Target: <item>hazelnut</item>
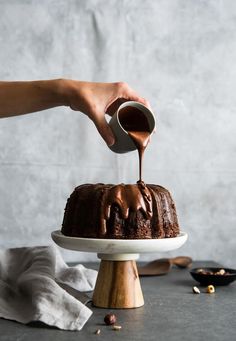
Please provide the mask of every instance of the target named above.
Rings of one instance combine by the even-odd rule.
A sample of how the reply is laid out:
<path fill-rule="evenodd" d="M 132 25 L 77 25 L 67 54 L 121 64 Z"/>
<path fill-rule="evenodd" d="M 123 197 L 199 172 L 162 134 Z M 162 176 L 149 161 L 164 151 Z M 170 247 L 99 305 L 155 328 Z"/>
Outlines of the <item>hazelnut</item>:
<path fill-rule="evenodd" d="M 117 320 L 115 315 L 111 313 L 109 314 L 108 314 L 104 317 L 104 321 L 106 325 L 112 325 L 116 323 L 116 319 Z"/>
<path fill-rule="evenodd" d="M 221 275 L 224 275 L 226 273 L 224 269 L 221 269 L 217 272 Z"/>
<path fill-rule="evenodd" d="M 207 289 L 207 293 L 211 294 L 215 292 L 215 287 L 212 285 L 208 285 Z"/>
<path fill-rule="evenodd" d="M 200 291 L 198 287 L 194 286 L 192 289 L 193 293 L 198 294 L 200 294 Z"/>
<path fill-rule="evenodd" d="M 119 325 L 114 325 L 113 328 L 113 330 L 118 331 L 122 329 L 123 328 Z"/>
<path fill-rule="evenodd" d="M 197 269 L 197 273 L 201 273 L 205 271 L 204 270 L 200 268 L 201 269 Z"/>

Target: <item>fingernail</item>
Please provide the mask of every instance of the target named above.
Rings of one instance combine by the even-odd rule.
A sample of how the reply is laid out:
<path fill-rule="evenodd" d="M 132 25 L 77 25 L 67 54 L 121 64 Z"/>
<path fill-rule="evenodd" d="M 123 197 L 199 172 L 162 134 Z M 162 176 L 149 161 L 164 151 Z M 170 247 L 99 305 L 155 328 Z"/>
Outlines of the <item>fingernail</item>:
<path fill-rule="evenodd" d="M 112 146 L 115 142 L 115 140 L 112 130 L 109 126 L 108 124 L 108 127 L 106 137 L 106 142 L 108 146 Z"/>
<path fill-rule="evenodd" d="M 106 142 L 108 146 L 112 146 L 115 142 L 115 141 L 114 137 L 110 136 L 109 135 Z"/>

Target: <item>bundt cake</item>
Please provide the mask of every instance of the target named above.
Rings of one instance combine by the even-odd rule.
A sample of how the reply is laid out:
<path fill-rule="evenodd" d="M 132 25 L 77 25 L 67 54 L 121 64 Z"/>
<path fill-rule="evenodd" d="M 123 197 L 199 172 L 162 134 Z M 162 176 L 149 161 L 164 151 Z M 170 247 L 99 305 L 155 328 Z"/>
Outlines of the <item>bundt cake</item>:
<path fill-rule="evenodd" d="M 90 238 L 129 239 L 140 239 L 163 238 L 176 237 L 179 233 L 179 227 L 175 205 L 168 190 L 160 186 L 151 184 L 146 185 L 141 180 L 137 184 L 129 185 L 121 184 L 117 185 L 107 184 L 86 184 L 76 187 L 66 204 L 62 226 L 62 233 L 67 236 Z"/>

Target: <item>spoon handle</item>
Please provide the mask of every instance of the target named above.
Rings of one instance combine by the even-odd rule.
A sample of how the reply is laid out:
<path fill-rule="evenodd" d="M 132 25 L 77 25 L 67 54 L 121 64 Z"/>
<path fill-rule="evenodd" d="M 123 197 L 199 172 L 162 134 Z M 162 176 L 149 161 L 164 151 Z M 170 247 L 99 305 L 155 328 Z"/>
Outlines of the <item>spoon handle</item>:
<path fill-rule="evenodd" d="M 180 268 L 186 268 L 190 266 L 191 266 L 192 262 L 192 258 L 187 256 L 179 256 L 175 257 L 170 259 L 170 260 L 173 265 L 175 265 Z"/>

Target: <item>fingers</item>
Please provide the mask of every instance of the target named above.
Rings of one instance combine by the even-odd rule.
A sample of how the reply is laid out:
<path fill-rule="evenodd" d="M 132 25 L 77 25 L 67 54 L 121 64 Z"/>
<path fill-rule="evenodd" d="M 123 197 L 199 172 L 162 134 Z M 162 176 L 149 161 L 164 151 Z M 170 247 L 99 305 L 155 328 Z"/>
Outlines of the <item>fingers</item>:
<path fill-rule="evenodd" d="M 124 98 L 128 98 L 126 99 L 131 100 L 136 101 L 141 103 L 150 109 L 151 109 L 150 103 L 144 98 L 140 96 L 131 88 L 127 85 L 124 87 L 126 88 L 126 92 L 125 92 L 127 97 Z"/>
<path fill-rule="evenodd" d="M 94 102 L 92 103 L 88 100 L 87 110 L 83 110 L 93 121 L 96 126 L 98 131 L 108 146 L 112 146 L 115 142 L 115 138 L 112 131 L 105 118 L 105 113 L 106 113 L 112 116 L 117 110 L 119 106 L 123 103 L 127 101 L 135 101 L 139 102 L 147 107 L 151 109 L 149 102 L 144 98 L 139 96 L 127 83 L 123 82 L 116 83 L 102 83 L 100 84 L 96 83 L 95 90 L 93 87 L 93 91 L 95 94 Z"/>
<path fill-rule="evenodd" d="M 147 107 L 151 110 L 151 107 L 149 101 L 144 98 L 138 95 L 127 83 L 123 82 L 114 83 L 116 84 L 115 94 L 115 98 L 114 100 L 107 109 L 107 113 L 111 115 L 115 112 L 122 103 L 126 101 L 135 101 L 139 102 Z"/>
<path fill-rule="evenodd" d="M 105 141 L 108 146 L 112 146 L 115 142 L 115 138 L 111 129 L 106 120 L 104 116 L 102 116 L 97 119 L 98 120 L 93 120 L 96 127 L 98 131 L 102 137 Z"/>
<path fill-rule="evenodd" d="M 128 100 L 124 98 L 119 98 L 115 100 L 113 101 L 115 102 L 113 102 L 108 106 L 106 110 L 105 110 L 107 114 L 111 116 L 117 111 L 121 104 L 122 104 Z"/>
<path fill-rule="evenodd" d="M 145 106 L 151 110 L 152 110 L 151 106 L 149 102 L 149 101 L 144 98 L 140 98 L 139 102 L 140 102 L 145 105 Z"/>

